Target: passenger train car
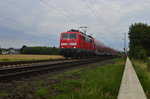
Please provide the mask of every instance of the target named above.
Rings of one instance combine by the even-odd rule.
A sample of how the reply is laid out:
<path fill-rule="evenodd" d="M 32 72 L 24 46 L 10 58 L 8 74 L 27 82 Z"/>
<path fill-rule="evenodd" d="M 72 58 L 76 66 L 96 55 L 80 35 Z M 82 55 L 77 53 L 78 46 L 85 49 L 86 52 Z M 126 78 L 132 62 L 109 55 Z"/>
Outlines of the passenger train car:
<path fill-rule="evenodd" d="M 116 51 L 111 48 L 107 47 L 101 42 L 95 39 L 91 36 L 87 35 L 82 32 L 78 30 L 70 29 L 72 30 L 70 30 L 66 32 L 61 33 L 60 38 L 60 51 L 61 55 L 62 55 L 67 58 L 68 57 L 89 57 L 97 55 L 112 55 L 116 53 Z"/>

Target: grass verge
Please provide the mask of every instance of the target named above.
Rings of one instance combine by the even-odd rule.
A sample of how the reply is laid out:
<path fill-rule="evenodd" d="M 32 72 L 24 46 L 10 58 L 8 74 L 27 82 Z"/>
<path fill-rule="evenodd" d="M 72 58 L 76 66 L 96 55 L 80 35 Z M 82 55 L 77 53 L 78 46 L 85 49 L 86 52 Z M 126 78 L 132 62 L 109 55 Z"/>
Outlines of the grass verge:
<path fill-rule="evenodd" d="M 147 70 L 147 62 L 143 62 L 138 60 L 132 60 L 132 62 L 138 77 L 143 88 L 145 92 L 148 99 L 150 99 L 150 71 Z"/>
<path fill-rule="evenodd" d="M 41 78 L 37 78 L 37 80 L 26 81 L 18 82 L 13 82 L 13 84 L 12 85 L 8 84 L 6 86 L 2 84 L 0 89 L 0 98 L 17 99 L 116 99 L 117 97 L 123 73 L 125 62 L 125 60 L 119 59 L 114 59 L 116 60 L 107 61 L 103 63 L 103 62 L 92 64 L 87 65 L 87 67 L 75 69 L 64 73 L 53 75 L 54 76 L 49 75 L 45 75 Z"/>
<path fill-rule="evenodd" d="M 120 85 L 123 72 L 124 68 L 123 60 L 116 60 L 116 63 L 114 64 L 108 64 L 101 67 L 97 67 L 93 69 L 89 68 L 84 69 L 84 70 L 79 71 L 75 71 L 71 74 L 76 74 L 80 75 L 78 79 L 71 79 L 67 77 L 62 81 L 63 83 L 63 85 L 57 84 L 55 84 L 54 88 L 55 88 L 61 92 L 61 94 L 54 96 L 49 97 L 52 99 L 116 99 L 117 97 Z M 83 71 L 85 72 L 80 72 Z"/>

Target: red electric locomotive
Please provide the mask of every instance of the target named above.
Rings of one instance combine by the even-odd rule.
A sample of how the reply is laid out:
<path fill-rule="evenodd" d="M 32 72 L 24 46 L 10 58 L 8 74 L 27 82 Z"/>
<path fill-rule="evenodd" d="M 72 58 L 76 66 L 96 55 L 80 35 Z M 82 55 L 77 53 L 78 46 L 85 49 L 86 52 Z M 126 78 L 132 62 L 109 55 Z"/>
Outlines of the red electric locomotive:
<path fill-rule="evenodd" d="M 78 30 L 75 30 L 71 29 L 70 31 L 61 33 L 60 40 L 60 50 L 61 54 L 65 57 L 77 57 L 90 56 L 94 55 L 94 39 L 90 36 L 87 35 L 83 33 Z"/>
<path fill-rule="evenodd" d="M 91 36 L 87 35 L 82 32 L 78 30 L 70 29 L 72 30 L 70 30 L 66 32 L 61 33 L 60 40 L 60 51 L 61 55 L 63 55 L 65 57 L 87 57 L 97 55 L 112 54 L 112 49 L 105 46 L 104 45 L 104 44 L 96 40 Z"/>

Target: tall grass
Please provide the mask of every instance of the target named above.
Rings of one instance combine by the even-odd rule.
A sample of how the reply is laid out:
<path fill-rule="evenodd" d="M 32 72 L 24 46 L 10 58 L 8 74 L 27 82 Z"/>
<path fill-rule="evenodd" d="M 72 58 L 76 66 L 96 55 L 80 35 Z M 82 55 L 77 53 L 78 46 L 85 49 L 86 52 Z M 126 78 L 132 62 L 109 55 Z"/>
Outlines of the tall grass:
<path fill-rule="evenodd" d="M 148 99 L 150 99 L 150 73 L 147 69 L 147 63 L 142 61 L 136 60 L 132 60 L 132 62 L 138 77 L 140 81 L 145 92 Z"/>
<path fill-rule="evenodd" d="M 35 78 L 35 80 L 30 80 L 26 82 L 26 81 L 16 83 L 12 86 L 11 87 L 6 85 L 7 86 L 1 87 L 4 85 L 0 85 L 0 94 L 0 98 L 9 99 L 116 99 L 118 94 L 119 89 L 123 73 L 125 62 L 126 61 L 121 59 L 117 59 L 115 60 L 102 62 L 93 64 L 90 64 L 86 67 L 67 71 L 67 72 L 54 75 L 46 75 L 39 78 Z M 106 65 L 101 65 L 104 64 Z"/>
<path fill-rule="evenodd" d="M 55 84 L 55 89 L 56 87 L 58 91 L 59 90 L 63 92 L 61 94 L 56 96 L 52 96 L 51 99 L 116 99 L 117 97 L 120 85 L 123 72 L 124 68 L 124 64 L 120 63 L 117 63 L 121 60 L 117 60 L 119 61 L 115 64 L 111 64 L 100 67 L 99 67 L 92 69 L 88 68 L 87 70 L 84 70 L 84 72 L 80 72 L 80 78 L 78 79 L 72 80 L 74 79 L 66 79 L 63 81 L 64 86 Z"/>

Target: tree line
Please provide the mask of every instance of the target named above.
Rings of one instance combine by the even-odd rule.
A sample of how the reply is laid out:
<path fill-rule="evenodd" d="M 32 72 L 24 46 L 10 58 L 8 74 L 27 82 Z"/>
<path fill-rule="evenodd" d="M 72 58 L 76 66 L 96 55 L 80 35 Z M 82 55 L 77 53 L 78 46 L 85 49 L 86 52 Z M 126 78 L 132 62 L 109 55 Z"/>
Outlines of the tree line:
<path fill-rule="evenodd" d="M 32 47 L 28 47 L 24 45 L 20 50 L 20 54 L 33 54 L 46 55 L 58 55 L 59 53 L 59 48 L 53 47 L 44 47 L 46 46 L 42 47 L 40 46 Z"/>
<path fill-rule="evenodd" d="M 129 56 L 132 58 L 140 59 L 144 60 L 149 57 L 150 57 L 150 26 L 146 25 L 148 24 L 142 23 L 134 23 L 136 24 L 132 24 L 129 28 L 129 41 L 130 39 L 129 46 Z"/>
<path fill-rule="evenodd" d="M 2 48 L 0 46 L 0 54 L 2 54 Z"/>

